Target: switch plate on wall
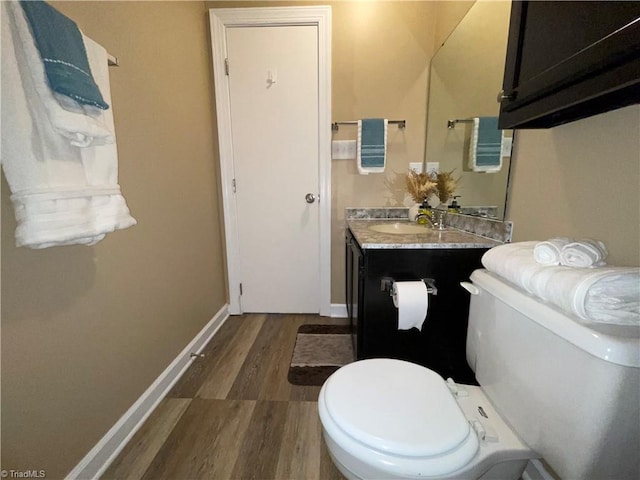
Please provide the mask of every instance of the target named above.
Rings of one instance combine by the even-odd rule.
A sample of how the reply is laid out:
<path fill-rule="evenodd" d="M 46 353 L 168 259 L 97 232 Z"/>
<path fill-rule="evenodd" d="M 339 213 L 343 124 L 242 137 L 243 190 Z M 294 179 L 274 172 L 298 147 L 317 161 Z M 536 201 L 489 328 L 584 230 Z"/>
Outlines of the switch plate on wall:
<path fill-rule="evenodd" d="M 421 162 L 409 162 L 409 168 L 417 173 L 423 173 L 423 167 L 425 165 Z M 439 162 L 426 162 L 426 172 L 430 172 L 434 171 L 439 172 Z"/>
<path fill-rule="evenodd" d="M 513 138 L 511 137 L 503 137 L 503 141 L 501 155 L 504 157 L 511 157 L 512 147 L 512 142 Z"/>
<path fill-rule="evenodd" d="M 332 143 L 332 158 L 337 160 L 338 159 L 355 159 L 357 152 L 357 145 L 356 140 L 333 140 Z"/>
<path fill-rule="evenodd" d="M 410 162 L 409 164 L 409 168 L 417 173 L 422 173 L 423 171 L 423 163 L 421 162 Z"/>
<path fill-rule="evenodd" d="M 427 172 L 431 172 L 434 171 L 439 173 L 440 169 L 439 164 L 439 162 L 426 162 Z"/>

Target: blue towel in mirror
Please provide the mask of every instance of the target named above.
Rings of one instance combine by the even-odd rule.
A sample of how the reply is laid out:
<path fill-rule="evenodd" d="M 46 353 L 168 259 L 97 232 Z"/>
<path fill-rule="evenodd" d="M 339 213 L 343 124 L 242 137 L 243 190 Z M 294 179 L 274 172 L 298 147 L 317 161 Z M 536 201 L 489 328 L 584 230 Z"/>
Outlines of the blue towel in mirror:
<path fill-rule="evenodd" d="M 70 97 L 81 104 L 93 106 L 107 110 L 109 106 L 104 100 L 99 89 L 92 76 L 81 32 L 73 21 L 43 1 L 37 1 L 24 1 L 20 2 L 32 32 L 36 46 L 43 61 L 45 70 L 49 85 L 54 92 Z"/>
<path fill-rule="evenodd" d="M 498 117 L 474 117 L 470 141 L 469 158 L 469 168 L 476 172 L 496 172 L 500 170 L 502 166 L 502 154 L 503 132 L 498 129 Z"/>

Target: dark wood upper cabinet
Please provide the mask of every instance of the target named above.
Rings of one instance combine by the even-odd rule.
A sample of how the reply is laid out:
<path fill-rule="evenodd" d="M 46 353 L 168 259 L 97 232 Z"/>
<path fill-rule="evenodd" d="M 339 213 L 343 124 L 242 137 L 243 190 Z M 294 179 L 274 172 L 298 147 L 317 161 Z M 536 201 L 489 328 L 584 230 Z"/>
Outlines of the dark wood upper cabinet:
<path fill-rule="evenodd" d="M 512 5 L 499 123 L 499 128 L 547 128 L 640 102 L 640 1 L 516 1 Z"/>

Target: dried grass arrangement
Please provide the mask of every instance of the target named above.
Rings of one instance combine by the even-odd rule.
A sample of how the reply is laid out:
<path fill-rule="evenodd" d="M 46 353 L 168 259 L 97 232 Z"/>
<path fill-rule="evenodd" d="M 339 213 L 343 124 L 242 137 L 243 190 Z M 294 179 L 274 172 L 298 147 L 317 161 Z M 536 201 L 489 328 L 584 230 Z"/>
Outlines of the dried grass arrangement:
<path fill-rule="evenodd" d="M 406 176 L 406 185 L 407 191 L 415 202 L 422 203 L 427 200 L 429 196 L 436 193 L 437 182 L 432 176 L 431 174 L 425 173 L 418 173 L 413 170 L 410 170 Z"/>
<path fill-rule="evenodd" d="M 407 191 L 415 202 L 420 203 L 427 201 L 429 196 L 436 195 L 441 203 L 445 203 L 454 194 L 459 182 L 460 177 L 455 178 L 453 174 L 455 170 L 448 172 L 442 172 L 418 173 L 410 169 L 405 178 Z"/>
<path fill-rule="evenodd" d="M 449 172 L 440 172 L 435 174 L 437 187 L 437 194 L 439 199 L 441 203 L 447 202 L 449 198 L 453 196 L 458 185 L 460 177 L 454 178 L 453 173 L 455 169 Z"/>

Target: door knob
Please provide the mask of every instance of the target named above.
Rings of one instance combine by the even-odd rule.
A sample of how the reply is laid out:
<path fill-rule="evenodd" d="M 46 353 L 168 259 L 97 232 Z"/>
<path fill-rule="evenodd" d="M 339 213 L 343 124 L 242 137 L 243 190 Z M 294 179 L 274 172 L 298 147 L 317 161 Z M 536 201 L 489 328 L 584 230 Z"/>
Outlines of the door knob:
<path fill-rule="evenodd" d="M 315 202 L 316 198 L 316 196 L 315 195 L 311 193 L 307 193 L 305 196 L 305 198 L 306 202 L 310 204 Z"/>

